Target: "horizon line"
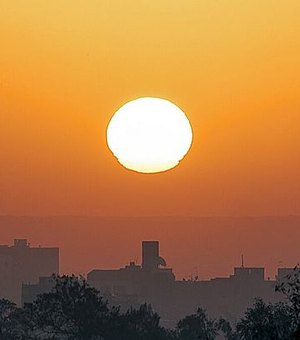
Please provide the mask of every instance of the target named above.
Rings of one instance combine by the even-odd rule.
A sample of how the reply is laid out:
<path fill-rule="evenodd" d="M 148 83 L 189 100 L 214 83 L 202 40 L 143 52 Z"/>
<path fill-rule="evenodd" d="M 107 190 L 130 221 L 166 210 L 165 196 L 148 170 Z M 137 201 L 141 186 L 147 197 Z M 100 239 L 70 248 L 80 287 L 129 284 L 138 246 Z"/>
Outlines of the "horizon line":
<path fill-rule="evenodd" d="M 300 218 L 300 214 L 273 215 L 268 214 L 264 215 L 136 215 L 138 216 L 130 215 L 109 215 L 77 214 L 39 214 L 35 215 L 29 214 L 22 214 L 18 215 L 8 214 L 0 214 L 0 218 L 59 218 L 63 217 L 84 218 L 138 218 L 136 219 L 143 218 Z"/>

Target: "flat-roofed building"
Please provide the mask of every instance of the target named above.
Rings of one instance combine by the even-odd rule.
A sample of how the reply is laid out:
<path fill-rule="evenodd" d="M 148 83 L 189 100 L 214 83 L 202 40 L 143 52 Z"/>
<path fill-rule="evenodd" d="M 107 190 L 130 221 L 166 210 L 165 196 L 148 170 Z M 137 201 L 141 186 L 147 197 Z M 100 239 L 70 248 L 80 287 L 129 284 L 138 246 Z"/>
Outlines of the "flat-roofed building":
<path fill-rule="evenodd" d="M 112 270 L 99 269 L 93 270 L 87 275 L 88 283 L 98 289 L 109 301 L 126 309 L 131 305 L 136 306 L 145 302 L 150 303 L 160 315 L 165 326 L 174 326 L 179 319 L 196 312 L 197 308 L 202 307 L 214 318 L 224 317 L 234 322 L 243 315 L 247 308 L 253 304 L 256 298 L 261 298 L 267 302 L 277 302 L 283 297 L 275 291 L 276 281 L 266 280 L 264 268 L 260 267 L 235 267 L 232 275 L 226 277 L 214 278 L 210 280 L 198 280 L 198 277 L 185 280 L 176 280 L 171 268 L 165 268 L 166 262 L 159 254 L 159 241 L 143 241 L 142 246 L 142 266 L 137 265 L 133 262 L 123 268 Z"/>
<path fill-rule="evenodd" d="M 15 239 L 13 246 L 5 245 L 0 245 L 0 298 L 5 298 L 14 302 L 18 305 L 21 305 L 21 292 L 23 283 L 30 284 L 38 283 L 39 277 L 48 276 L 59 273 L 59 248 L 37 247 L 31 247 L 26 239 Z"/>

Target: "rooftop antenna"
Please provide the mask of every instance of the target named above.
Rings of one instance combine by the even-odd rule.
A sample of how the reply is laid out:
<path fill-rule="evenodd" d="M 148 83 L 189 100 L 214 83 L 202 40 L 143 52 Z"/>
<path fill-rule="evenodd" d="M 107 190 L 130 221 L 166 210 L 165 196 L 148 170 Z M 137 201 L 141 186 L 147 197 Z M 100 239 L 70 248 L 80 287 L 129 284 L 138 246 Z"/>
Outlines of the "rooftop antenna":
<path fill-rule="evenodd" d="M 244 256 L 242 253 L 241 258 L 241 267 L 244 268 Z"/>

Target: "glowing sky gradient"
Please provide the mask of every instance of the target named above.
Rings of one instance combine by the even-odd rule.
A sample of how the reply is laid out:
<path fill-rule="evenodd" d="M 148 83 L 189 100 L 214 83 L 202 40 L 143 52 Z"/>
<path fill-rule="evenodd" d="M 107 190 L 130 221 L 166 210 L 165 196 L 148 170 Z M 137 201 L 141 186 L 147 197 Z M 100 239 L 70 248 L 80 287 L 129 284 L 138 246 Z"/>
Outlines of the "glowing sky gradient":
<path fill-rule="evenodd" d="M 300 94 L 300 0 L 204 1 L 98 1 L 60 0 L 44 1 L 34 0 L 21 1 L 1 0 L 0 6 L 0 214 L 33 215 L 67 214 L 102 215 L 285 215 L 300 213 Z M 154 176 L 147 176 L 126 171 L 112 157 L 106 145 L 106 128 L 112 113 L 127 101 L 142 96 L 167 97 L 189 115 L 194 131 L 193 147 L 182 165 L 172 171 Z"/>

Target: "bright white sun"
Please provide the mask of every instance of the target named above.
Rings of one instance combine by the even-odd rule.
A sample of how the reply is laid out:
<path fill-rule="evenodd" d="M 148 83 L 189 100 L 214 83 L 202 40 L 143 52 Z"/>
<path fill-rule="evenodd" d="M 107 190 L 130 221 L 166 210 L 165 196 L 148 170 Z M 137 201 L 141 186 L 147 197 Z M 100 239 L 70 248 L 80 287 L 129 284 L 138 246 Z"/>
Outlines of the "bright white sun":
<path fill-rule="evenodd" d="M 115 156 L 122 165 L 129 169 L 144 173 L 152 173 L 161 172 L 176 167 L 191 147 L 192 139 L 192 129 L 189 121 L 183 111 L 174 104 L 167 100 L 158 98 L 144 97 L 129 102 L 122 106 L 114 115 L 109 123 L 107 130 L 107 142 L 110 149 Z"/>

